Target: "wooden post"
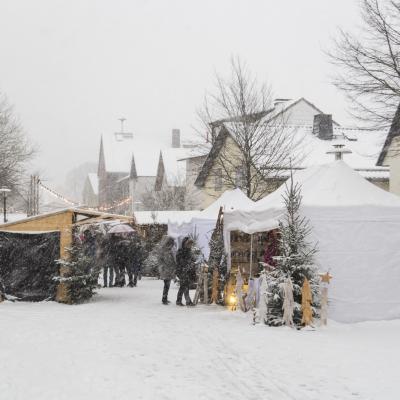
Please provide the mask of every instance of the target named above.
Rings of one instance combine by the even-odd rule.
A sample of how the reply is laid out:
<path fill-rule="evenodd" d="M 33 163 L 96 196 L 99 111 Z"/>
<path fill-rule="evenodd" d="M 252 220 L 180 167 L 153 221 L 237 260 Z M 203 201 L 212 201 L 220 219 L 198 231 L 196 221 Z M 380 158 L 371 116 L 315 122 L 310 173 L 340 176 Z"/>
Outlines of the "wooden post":
<path fill-rule="evenodd" d="M 208 304 L 208 266 L 205 265 L 205 267 L 203 272 L 203 276 L 204 294 L 204 304 Z"/>
<path fill-rule="evenodd" d="M 212 287 L 211 300 L 210 302 L 211 304 L 216 303 L 217 305 L 218 299 L 218 285 L 219 275 L 216 266 L 214 266 L 213 274 L 212 279 Z"/>

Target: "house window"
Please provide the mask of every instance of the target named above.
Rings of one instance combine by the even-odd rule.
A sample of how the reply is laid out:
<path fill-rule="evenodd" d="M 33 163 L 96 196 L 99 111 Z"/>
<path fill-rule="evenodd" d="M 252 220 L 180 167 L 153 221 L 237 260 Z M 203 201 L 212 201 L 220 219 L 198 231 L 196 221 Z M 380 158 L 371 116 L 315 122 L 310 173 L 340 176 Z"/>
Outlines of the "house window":
<path fill-rule="evenodd" d="M 222 189 L 222 170 L 223 169 L 219 168 L 215 171 L 215 185 L 214 187 L 215 191 L 221 191 Z"/>
<path fill-rule="evenodd" d="M 241 166 L 236 168 L 235 185 L 238 188 L 243 188 L 245 183 L 244 180 L 245 174 L 244 167 Z"/>

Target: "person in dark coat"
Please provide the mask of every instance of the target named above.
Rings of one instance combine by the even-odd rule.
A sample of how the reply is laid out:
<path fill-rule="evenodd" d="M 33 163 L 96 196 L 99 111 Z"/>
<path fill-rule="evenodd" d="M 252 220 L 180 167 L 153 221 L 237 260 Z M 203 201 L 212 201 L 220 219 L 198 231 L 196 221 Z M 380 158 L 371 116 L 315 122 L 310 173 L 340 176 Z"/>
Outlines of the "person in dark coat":
<path fill-rule="evenodd" d="M 103 268 L 103 286 L 106 287 L 108 286 L 111 287 L 114 285 L 114 270 L 113 261 L 111 253 L 111 245 L 109 236 L 105 235 L 102 239 L 99 247 L 98 254 L 98 258 L 102 264 Z"/>
<path fill-rule="evenodd" d="M 127 266 L 127 272 L 129 281 L 128 286 L 132 287 L 136 287 L 139 274 L 140 274 L 143 261 L 145 257 L 144 250 L 141 240 L 140 236 L 135 232 L 130 235 L 129 240 L 129 260 Z"/>
<path fill-rule="evenodd" d="M 121 287 L 125 286 L 125 273 L 130 260 L 129 253 L 129 241 L 124 237 L 117 233 L 112 233 L 110 236 L 110 246 L 109 253 L 115 273 L 115 286 Z"/>
<path fill-rule="evenodd" d="M 160 279 L 164 280 L 164 285 L 162 299 L 162 303 L 166 305 L 170 303 L 168 300 L 168 294 L 170 286 L 171 280 L 176 278 L 176 264 L 175 257 L 173 252 L 173 248 L 175 243 L 173 238 L 167 235 L 165 235 L 162 239 L 158 248 L 158 264 Z"/>
<path fill-rule="evenodd" d="M 192 249 L 194 242 L 190 237 L 185 237 L 182 242 L 182 246 L 178 251 L 176 257 L 177 268 L 176 273 L 177 277 L 179 278 L 180 286 L 178 291 L 176 305 L 183 306 L 182 300 L 182 296 L 184 295 L 187 306 L 192 306 L 195 304 L 190 300 L 189 290 L 190 286 L 196 279 L 196 265 L 195 267 L 196 257 Z"/>

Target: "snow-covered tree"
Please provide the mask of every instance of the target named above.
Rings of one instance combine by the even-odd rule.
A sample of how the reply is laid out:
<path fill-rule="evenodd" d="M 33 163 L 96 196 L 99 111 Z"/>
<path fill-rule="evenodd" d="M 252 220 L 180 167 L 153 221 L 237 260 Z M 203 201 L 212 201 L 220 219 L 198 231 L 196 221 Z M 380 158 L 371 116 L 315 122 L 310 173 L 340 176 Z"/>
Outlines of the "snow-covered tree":
<path fill-rule="evenodd" d="M 301 216 L 299 212 L 302 198 L 300 185 L 294 184 L 292 176 L 286 186 L 286 190 L 283 198 L 286 209 L 285 215 L 279 224 L 280 235 L 279 240 L 279 256 L 276 257 L 277 265 L 275 269 L 268 274 L 268 309 L 265 321 L 269 326 L 278 326 L 283 324 L 283 311 L 284 294 L 283 289 L 285 281 L 289 276 L 293 285 L 293 296 L 294 302 L 293 321 L 295 325 L 301 325 L 301 290 L 305 277 L 309 280 L 311 287 L 313 298 L 312 306 L 314 315 L 317 312 L 318 304 L 319 281 L 317 272 L 314 262 L 314 256 L 317 250 L 315 245 L 309 244 L 308 237 L 311 230 L 309 222 L 305 217 Z"/>
<path fill-rule="evenodd" d="M 55 278 L 56 281 L 66 285 L 68 294 L 67 298 L 67 302 L 73 304 L 81 303 L 91 298 L 95 293 L 98 283 L 99 270 L 92 258 L 85 254 L 84 245 L 79 242 L 75 242 L 68 250 L 69 256 L 66 260 L 62 259 L 57 261 L 63 273 Z"/>

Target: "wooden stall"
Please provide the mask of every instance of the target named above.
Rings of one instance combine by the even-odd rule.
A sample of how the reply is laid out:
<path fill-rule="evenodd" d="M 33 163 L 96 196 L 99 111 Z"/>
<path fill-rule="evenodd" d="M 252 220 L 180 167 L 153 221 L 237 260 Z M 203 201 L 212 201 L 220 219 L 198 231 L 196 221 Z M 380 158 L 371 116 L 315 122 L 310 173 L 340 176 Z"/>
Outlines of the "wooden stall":
<path fill-rule="evenodd" d="M 135 218 L 132 216 L 125 216 L 100 212 L 77 208 L 71 208 L 30 217 L 16 221 L 0 225 L 0 231 L 11 232 L 31 233 L 48 232 L 52 232 L 56 231 L 60 233 L 59 239 L 60 259 L 68 259 L 68 248 L 72 245 L 74 228 L 78 227 L 85 224 L 94 224 L 100 222 L 116 220 L 126 221 L 135 224 Z M 65 285 L 61 283 L 57 288 L 56 300 L 60 302 L 64 302 L 68 303 L 67 292 Z M 67 272 L 60 269 L 60 275 L 62 276 Z"/>

